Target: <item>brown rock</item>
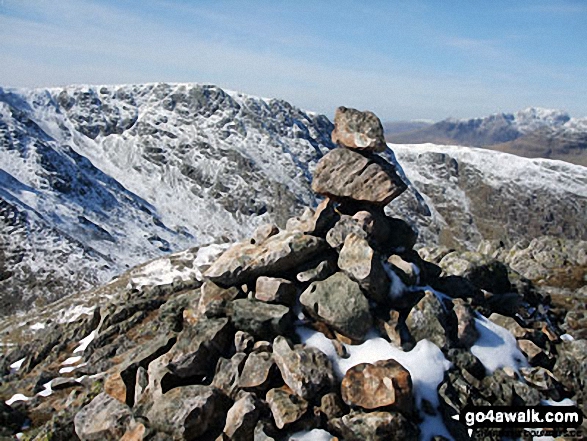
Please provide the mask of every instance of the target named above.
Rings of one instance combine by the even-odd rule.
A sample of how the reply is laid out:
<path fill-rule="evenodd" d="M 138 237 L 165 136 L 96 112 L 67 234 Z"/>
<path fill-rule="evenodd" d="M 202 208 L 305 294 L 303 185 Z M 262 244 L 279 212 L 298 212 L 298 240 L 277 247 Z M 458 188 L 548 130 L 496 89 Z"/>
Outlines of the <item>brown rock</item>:
<path fill-rule="evenodd" d="M 454 299 L 453 302 L 454 306 L 453 307 L 458 323 L 457 337 L 460 347 L 469 348 L 478 340 L 479 334 L 475 326 L 474 313 L 472 307 L 461 299 Z"/>
<path fill-rule="evenodd" d="M 370 111 L 366 111 L 362 112 L 354 109 L 341 106 L 336 111 L 334 121 L 335 128 L 332 134 L 332 141 L 345 147 L 363 151 L 378 152 L 384 152 L 387 146 L 384 137 L 383 127 L 378 117 Z"/>
<path fill-rule="evenodd" d="M 115 370 L 107 377 L 104 383 L 104 392 L 113 398 L 117 400 L 122 403 L 126 403 L 127 399 L 127 389 L 125 384 L 118 370 Z"/>
<path fill-rule="evenodd" d="M 272 354 L 268 352 L 260 352 L 258 353 L 251 353 L 246 360 L 239 379 L 239 387 L 243 389 L 262 390 L 267 386 L 271 379 L 271 374 L 275 367 L 275 363 L 273 360 Z"/>
<path fill-rule="evenodd" d="M 283 429 L 287 425 L 299 420 L 306 412 L 309 406 L 306 400 L 283 389 L 271 389 L 266 396 L 266 400 L 270 408 L 276 425 L 279 429 Z"/>
<path fill-rule="evenodd" d="M 375 409 L 386 407 L 409 414 L 413 411 L 414 402 L 412 391 L 412 382 L 410 374 L 401 364 L 391 359 L 376 362 L 372 364 L 368 363 L 361 363 L 349 369 L 343 378 L 341 386 L 342 398 L 347 405 L 361 407 L 365 409 Z"/>
<path fill-rule="evenodd" d="M 146 431 L 146 427 L 141 423 L 137 422 L 130 427 L 125 433 L 121 439 L 120 437 L 120 441 L 143 441 Z"/>
<path fill-rule="evenodd" d="M 339 149 L 330 150 L 320 161 L 315 170 L 312 185 L 312 190 L 317 193 L 326 196 L 335 201 L 342 202 L 356 202 L 372 204 L 378 206 L 385 206 L 403 192 L 407 187 L 396 172 L 395 167 L 377 155 L 369 154 L 363 154 L 346 149 Z"/>
<path fill-rule="evenodd" d="M 262 301 L 272 303 L 278 303 L 291 306 L 295 302 L 296 292 L 296 288 L 294 284 L 288 280 L 280 278 L 262 276 L 257 278 L 256 285 L 255 298 Z"/>

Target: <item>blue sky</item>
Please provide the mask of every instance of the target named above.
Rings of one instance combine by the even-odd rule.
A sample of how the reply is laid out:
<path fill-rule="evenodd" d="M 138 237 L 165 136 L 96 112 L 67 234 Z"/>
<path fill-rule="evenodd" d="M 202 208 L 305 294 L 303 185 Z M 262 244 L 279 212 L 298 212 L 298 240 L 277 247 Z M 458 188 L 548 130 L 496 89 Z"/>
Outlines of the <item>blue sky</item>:
<path fill-rule="evenodd" d="M 137 1 L 79 0 L 0 0 L 0 86 L 60 86 L 70 84 L 110 84 L 167 81 L 209 83 L 259 96 L 283 98 L 299 106 L 331 115 L 338 105 L 374 110 L 383 120 L 463 118 L 517 110 L 530 106 L 565 109 L 575 116 L 587 116 L 587 1 L 463 1 L 307 1 L 257 0 L 242 1 L 203 0 L 197 1 L 147 0 Z"/>

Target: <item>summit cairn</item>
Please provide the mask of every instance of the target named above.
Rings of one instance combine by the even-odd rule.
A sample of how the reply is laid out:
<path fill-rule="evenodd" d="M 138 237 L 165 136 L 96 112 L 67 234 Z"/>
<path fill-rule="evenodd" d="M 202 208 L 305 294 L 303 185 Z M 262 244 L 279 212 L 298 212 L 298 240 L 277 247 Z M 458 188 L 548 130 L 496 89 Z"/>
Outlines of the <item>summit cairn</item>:
<path fill-rule="evenodd" d="M 22 402 L 16 410 L 6 403 L 0 415 L 0 438 L 3 424 L 15 434 L 25 418 L 42 423 L 37 439 L 47 439 L 56 434 L 87 440 L 210 440 L 227 441 L 311 439 L 370 440 L 446 438 L 447 433 L 457 441 L 469 439 L 464 425 L 453 419 L 468 405 L 538 405 L 544 400 L 583 399 L 587 341 L 564 335 L 563 316 L 550 310 L 548 299 L 497 260 L 472 253 L 414 251 L 417 235 L 406 221 L 385 215 L 384 207 L 407 188 L 392 164 L 386 160 L 381 125 L 375 114 L 340 107 L 337 113 L 332 139 L 340 145 L 319 160 L 311 187 L 325 199 L 314 209 L 308 208 L 281 229 L 274 225 L 260 226 L 251 237 L 226 248 L 215 246 L 189 250 L 190 257 L 180 263 L 198 271 L 198 276 L 164 285 L 156 281 L 142 287 L 132 283 L 133 269 L 108 286 L 108 300 L 90 317 L 69 324 L 54 324 L 43 340 L 13 350 L 0 360 L 6 369 L 20 365 L 18 375 L 10 373 L 3 389 L 18 384 L 24 393 L 48 384 L 55 390 L 81 388 L 69 395 L 62 393 Z M 71 349 L 83 335 L 93 338 L 79 352 L 74 373 L 59 368 L 71 361 Z M 581 317 L 571 314 L 566 325 L 574 327 Z M 47 422 L 47 408 L 61 410 Z"/>
<path fill-rule="evenodd" d="M 332 134 L 333 142 L 338 143 L 340 147 L 329 152 L 320 160 L 316 168 L 312 185 L 313 191 L 341 203 L 353 201 L 357 203 L 365 203 L 383 207 L 401 194 L 407 188 L 405 183 L 399 177 L 394 166 L 376 154 L 385 151 L 386 145 L 383 136 L 383 129 L 380 121 L 373 113 L 338 107 L 335 118 L 335 128 Z"/>

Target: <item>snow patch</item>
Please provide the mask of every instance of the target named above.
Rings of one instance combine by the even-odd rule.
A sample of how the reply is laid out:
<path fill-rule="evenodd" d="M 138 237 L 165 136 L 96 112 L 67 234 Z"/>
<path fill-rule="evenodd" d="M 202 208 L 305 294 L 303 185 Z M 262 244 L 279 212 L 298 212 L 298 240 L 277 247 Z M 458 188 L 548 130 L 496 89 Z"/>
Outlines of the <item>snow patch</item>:
<path fill-rule="evenodd" d="M 493 373 L 497 369 L 505 367 L 510 367 L 518 371 L 520 367 L 528 366 L 528 362 L 519 349 L 515 337 L 507 330 L 484 317 L 479 315 L 475 320 L 475 324 L 476 328 L 479 333 L 479 337 L 475 344 L 471 347 L 471 353 L 481 361 L 489 374 Z"/>
<path fill-rule="evenodd" d="M 310 431 L 301 431 L 294 434 L 289 437 L 289 441 L 332 441 L 335 437 L 328 432 L 324 430 L 320 429 L 314 429 Z"/>
<path fill-rule="evenodd" d="M 332 343 L 324 334 L 305 327 L 298 327 L 296 331 L 300 338 L 302 343 L 320 350 L 326 354 L 331 361 L 336 375 L 342 379 L 349 368 L 361 363 L 373 363 L 377 361 L 393 359 L 397 361 L 409 371 L 412 379 L 414 395 L 417 406 L 421 409 L 423 399 L 429 402 L 436 408 L 439 404 L 437 389 L 439 384 L 443 381 L 445 371 L 451 367 L 451 363 L 446 359 L 439 348 L 429 340 L 421 340 L 409 353 L 393 346 L 374 332 L 369 333 L 365 342 L 359 345 L 344 345 L 350 357 L 344 359 L 339 357 L 336 352 Z M 423 418 L 420 428 L 422 432 L 422 439 L 426 440 L 438 434 L 452 439 L 439 414 L 432 416 L 420 411 Z"/>
<path fill-rule="evenodd" d="M 26 357 L 23 358 L 13 363 L 9 366 L 10 369 L 15 372 L 19 370 L 21 370 L 20 369 L 26 358 Z"/>
<path fill-rule="evenodd" d="M 96 335 L 96 330 L 94 330 L 87 336 L 81 340 L 79 341 L 79 345 L 73 351 L 73 353 L 82 352 L 84 352 L 92 341 L 95 339 Z"/>

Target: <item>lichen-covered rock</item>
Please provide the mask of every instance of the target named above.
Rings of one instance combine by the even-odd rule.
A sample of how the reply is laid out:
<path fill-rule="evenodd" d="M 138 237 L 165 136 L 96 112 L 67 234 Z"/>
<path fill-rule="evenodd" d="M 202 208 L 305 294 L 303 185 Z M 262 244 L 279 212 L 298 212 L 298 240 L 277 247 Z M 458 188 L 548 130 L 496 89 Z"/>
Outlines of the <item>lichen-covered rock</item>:
<path fill-rule="evenodd" d="M 446 274 L 450 275 L 463 277 L 470 281 L 476 287 L 497 294 L 503 294 L 511 291 L 511 284 L 509 280 L 508 271 L 507 267 L 502 263 L 479 253 L 471 252 L 455 252 L 447 253 L 442 259 L 439 264 Z"/>
<path fill-rule="evenodd" d="M 366 153 L 360 153 L 343 148 L 339 148 L 330 151 L 321 159 L 315 169 L 311 188 L 318 194 L 326 196 L 335 201 L 346 202 L 355 202 L 372 204 L 378 206 L 384 206 L 400 195 L 408 187 L 397 174 L 395 167 L 377 155 Z"/>
<path fill-rule="evenodd" d="M 320 391 L 330 388 L 334 383 L 334 377 L 332 365 L 330 361 L 325 354 L 316 348 L 308 347 L 297 347 L 292 349 L 287 341 L 284 337 L 280 336 L 273 341 L 273 357 L 280 371 L 285 384 L 297 395 L 305 399 L 312 399 Z"/>
<path fill-rule="evenodd" d="M 332 141 L 345 147 L 362 151 L 383 152 L 387 147 L 384 137 L 383 127 L 378 117 L 370 111 L 361 111 L 354 109 L 341 106 L 337 108 L 335 115 L 334 122 L 335 127 L 332 133 Z"/>
<path fill-rule="evenodd" d="M 196 311 L 196 317 L 199 317 L 209 315 L 220 315 L 225 307 L 226 303 L 235 299 L 239 294 L 239 289 L 235 287 L 225 288 L 221 287 L 210 281 L 205 281 L 201 288 L 201 294 Z"/>
<path fill-rule="evenodd" d="M 323 251 L 327 246 L 324 239 L 297 231 L 283 231 L 258 244 L 252 244 L 248 241 L 238 243 L 232 246 L 216 260 L 204 274 L 205 277 L 222 286 L 237 286 L 252 280 L 259 276 L 265 275 L 269 276 L 274 275 L 292 270 L 302 263 Z"/>
<path fill-rule="evenodd" d="M 89 404 L 77 413 L 74 419 L 75 431 L 78 437 L 83 441 L 100 440 L 106 440 L 118 441 L 125 433 L 129 425 L 133 419 L 131 411 L 129 407 L 119 401 L 104 393 L 100 393 Z"/>
<path fill-rule="evenodd" d="M 277 304 L 271 304 L 251 299 L 238 299 L 231 302 L 227 311 L 230 318 L 236 329 L 246 332 L 259 339 L 272 339 L 276 335 L 283 334 L 287 334 L 291 328 L 293 321 L 293 314 L 289 307 Z"/>
<path fill-rule="evenodd" d="M 403 440 L 414 440 L 418 439 L 419 431 L 418 427 L 399 412 L 388 412 L 376 411 L 367 413 L 357 412 L 352 412 L 340 418 L 332 420 L 328 423 L 331 430 L 345 440 L 352 441 L 361 441 L 365 440 L 376 441 Z"/>
<path fill-rule="evenodd" d="M 458 327 L 456 317 L 452 309 L 445 310 L 445 307 L 432 291 L 425 291 L 425 294 L 418 304 L 412 308 L 406 319 L 406 324 L 412 336 L 417 342 L 426 338 L 441 348 L 449 346 L 451 342 L 457 341 L 457 333 Z"/>
<path fill-rule="evenodd" d="M 197 376 L 206 376 L 213 370 L 220 354 L 224 353 L 233 341 L 234 331 L 229 319 L 225 318 L 220 318 L 216 319 L 201 319 L 197 321 L 195 325 L 186 327 L 178 336 L 177 342 L 170 352 L 171 358 L 168 367 L 173 374 L 183 378 L 187 378 Z"/>
<path fill-rule="evenodd" d="M 155 401 L 147 416 L 153 428 L 171 435 L 176 439 L 187 440 L 196 440 L 213 428 L 224 426 L 225 413 L 228 409 L 229 403 L 216 388 L 208 386 L 195 385 L 175 388 L 169 391 Z"/>
<path fill-rule="evenodd" d="M 306 412 L 308 410 L 309 404 L 306 400 L 297 395 L 292 394 L 283 389 L 272 389 L 267 392 L 266 399 L 267 403 L 268 403 L 276 425 L 279 429 L 283 429 L 286 426 L 299 420 Z"/>
<path fill-rule="evenodd" d="M 300 295 L 300 302 L 309 314 L 326 323 L 340 333 L 355 340 L 362 340 L 371 326 L 372 321 L 368 302 L 357 283 L 348 278 L 344 273 L 338 272 L 324 281 L 314 282 Z"/>
<path fill-rule="evenodd" d="M 410 372 L 395 360 L 391 359 L 369 363 L 361 363 L 349 369 L 342 380 L 341 391 L 343 400 L 350 406 L 357 406 L 369 410 L 385 407 L 408 414 L 413 411 L 414 401 L 412 390 L 412 382 Z"/>

